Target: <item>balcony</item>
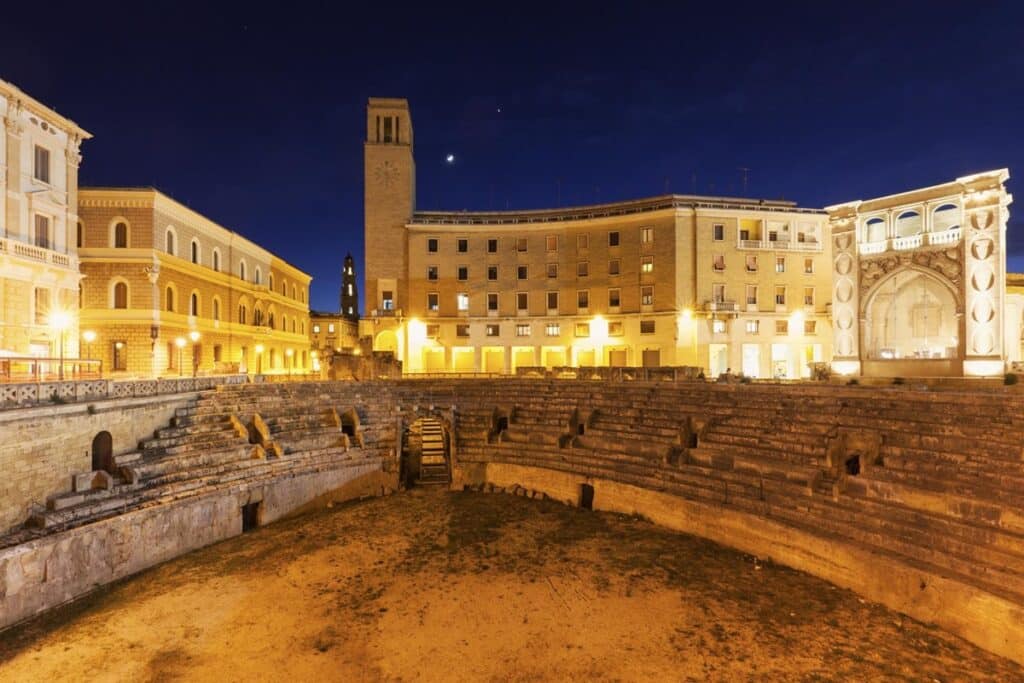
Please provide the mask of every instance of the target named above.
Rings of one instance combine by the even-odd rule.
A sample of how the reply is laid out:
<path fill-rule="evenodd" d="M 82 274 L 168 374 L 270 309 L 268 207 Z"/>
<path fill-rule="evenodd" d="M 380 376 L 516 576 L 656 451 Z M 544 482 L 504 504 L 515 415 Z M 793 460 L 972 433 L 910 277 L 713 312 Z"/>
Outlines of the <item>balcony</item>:
<path fill-rule="evenodd" d="M 76 260 L 72 256 L 49 249 L 9 238 L 0 238 L 0 255 L 9 255 L 41 263 L 54 265 L 64 268 L 77 268 Z"/>
<path fill-rule="evenodd" d="M 718 300 L 709 300 L 704 302 L 704 310 L 713 313 L 724 313 L 737 314 L 739 311 L 739 307 L 736 301 Z"/>
<path fill-rule="evenodd" d="M 739 249 L 758 250 L 787 251 L 810 252 L 822 252 L 822 245 L 820 242 L 813 241 L 797 242 L 799 241 L 765 240 L 748 240 L 740 239 L 737 245 Z"/>
<path fill-rule="evenodd" d="M 928 232 L 902 237 L 860 243 L 858 247 L 859 253 L 863 255 L 869 255 L 883 253 L 890 250 L 897 251 L 915 249 L 924 246 L 950 245 L 959 243 L 962 235 L 961 228 L 957 227 L 937 232 Z"/>

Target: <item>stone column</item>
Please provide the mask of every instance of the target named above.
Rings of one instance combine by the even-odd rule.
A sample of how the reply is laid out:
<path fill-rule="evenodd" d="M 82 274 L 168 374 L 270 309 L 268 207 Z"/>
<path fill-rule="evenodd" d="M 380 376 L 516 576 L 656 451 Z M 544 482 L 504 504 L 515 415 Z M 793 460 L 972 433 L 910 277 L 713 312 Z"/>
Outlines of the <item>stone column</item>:
<path fill-rule="evenodd" d="M 8 100 L 8 110 L 4 121 L 5 129 L 7 180 L 3 201 L 4 215 L 4 237 L 21 237 L 22 229 L 20 218 L 21 186 L 21 139 L 23 127 L 19 119 L 21 111 L 21 104 L 16 100 Z"/>
<path fill-rule="evenodd" d="M 859 267 L 857 249 L 857 232 L 858 214 L 856 206 L 847 205 L 838 207 L 830 214 L 833 252 L 832 313 L 833 337 L 833 352 L 832 367 L 834 371 L 843 374 L 859 374 L 861 370 L 861 356 L 859 332 Z"/>
<path fill-rule="evenodd" d="M 1005 295 L 1005 235 L 1009 198 L 1003 190 L 1000 182 L 995 187 L 975 188 L 965 194 L 964 201 L 966 223 L 963 227 L 965 274 L 963 287 L 964 317 L 964 375 L 999 375 L 1005 370 L 1003 307 Z"/>

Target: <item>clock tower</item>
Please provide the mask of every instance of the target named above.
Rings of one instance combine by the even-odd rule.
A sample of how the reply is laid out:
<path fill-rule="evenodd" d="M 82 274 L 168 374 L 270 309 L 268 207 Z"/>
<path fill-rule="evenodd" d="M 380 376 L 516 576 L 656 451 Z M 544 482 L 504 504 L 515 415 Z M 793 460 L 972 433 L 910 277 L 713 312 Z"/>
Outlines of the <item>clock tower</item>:
<path fill-rule="evenodd" d="M 367 107 L 367 131 L 364 147 L 364 177 L 365 305 L 370 318 L 394 318 L 402 308 L 408 308 L 408 287 L 407 283 L 408 261 L 406 225 L 411 219 L 415 204 L 415 170 L 413 158 L 413 133 L 407 99 L 370 98 Z"/>

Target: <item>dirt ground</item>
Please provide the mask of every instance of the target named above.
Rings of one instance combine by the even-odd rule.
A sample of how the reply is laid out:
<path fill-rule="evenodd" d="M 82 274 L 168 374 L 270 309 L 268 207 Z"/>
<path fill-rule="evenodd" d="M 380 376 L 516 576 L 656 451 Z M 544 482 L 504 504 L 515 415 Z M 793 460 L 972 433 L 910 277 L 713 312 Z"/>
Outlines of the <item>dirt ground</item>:
<path fill-rule="evenodd" d="M 269 526 L 169 562 L 0 636 L 0 681 L 273 681 L 477 680 L 494 681 L 605 680 L 911 680 L 915 681 L 1024 680 L 1023 668 L 800 572 L 766 563 L 703 540 L 659 529 L 646 521 L 498 494 L 420 490 L 339 506 Z"/>

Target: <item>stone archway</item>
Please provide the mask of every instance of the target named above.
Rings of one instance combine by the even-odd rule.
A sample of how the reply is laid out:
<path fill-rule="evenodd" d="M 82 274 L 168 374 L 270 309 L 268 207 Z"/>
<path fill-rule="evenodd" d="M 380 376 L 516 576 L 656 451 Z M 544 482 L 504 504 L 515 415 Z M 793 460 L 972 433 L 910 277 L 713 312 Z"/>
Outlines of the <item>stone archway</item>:
<path fill-rule="evenodd" d="M 954 286 L 929 270 L 912 267 L 904 267 L 894 271 L 876 283 L 865 299 L 863 304 L 862 353 L 864 359 L 874 361 L 952 359 L 961 357 L 963 347 L 960 326 L 960 299 Z"/>
<path fill-rule="evenodd" d="M 109 431 L 101 431 L 94 437 L 91 448 L 92 462 L 91 467 L 92 471 L 104 471 L 113 474 L 115 473 L 115 467 L 113 457 L 112 437 Z"/>
<path fill-rule="evenodd" d="M 383 330 L 374 337 L 373 348 L 374 351 L 381 351 L 390 352 L 397 355 L 398 351 L 398 341 L 397 336 L 393 330 Z"/>

